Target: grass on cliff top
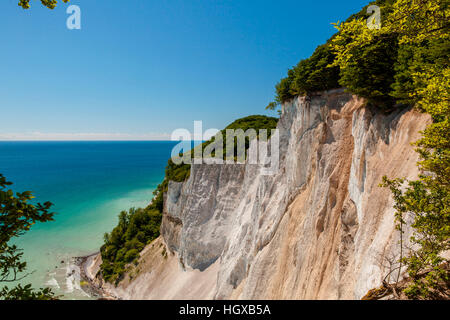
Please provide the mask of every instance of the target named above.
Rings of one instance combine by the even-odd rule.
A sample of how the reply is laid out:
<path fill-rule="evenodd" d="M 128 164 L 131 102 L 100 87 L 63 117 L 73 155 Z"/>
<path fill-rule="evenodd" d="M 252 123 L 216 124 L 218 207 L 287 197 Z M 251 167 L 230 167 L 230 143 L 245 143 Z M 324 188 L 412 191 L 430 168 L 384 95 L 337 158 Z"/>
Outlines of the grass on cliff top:
<path fill-rule="evenodd" d="M 104 235 L 104 243 L 101 248 L 102 263 L 100 267 L 101 274 L 105 281 L 112 283 L 116 285 L 122 280 L 129 265 L 133 263 L 137 263 L 140 253 L 146 245 L 150 243 L 160 235 L 160 228 L 164 203 L 164 193 L 167 192 L 169 181 L 183 182 L 189 178 L 191 165 L 187 164 L 176 165 L 170 158 L 168 164 L 165 170 L 165 178 L 158 186 L 154 193 L 154 197 L 150 205 L 145 208 L 132 208 L 127 211 L 122 211 L 119 215 L 119 220 L 118 224 L 111 232 Z M 254 115 L 236 120 L 221 131 L 225 140 L 225 129 L 242 129 L 244 132 L 249 129 L 255 129 L 257 132 L 262 129 L 268 130 L 268 137 L 270 137 L 271 129 L 275 129 L 278 121 L 277 118 L 258 115 Z M 215 140 L 211 139 L 196 147 L 203 149 Z M 246 150 L 249 146 L 249 142 L 247 137 L 246 142 Z M 194 154 L 192 149 L 189 153 Z"/>

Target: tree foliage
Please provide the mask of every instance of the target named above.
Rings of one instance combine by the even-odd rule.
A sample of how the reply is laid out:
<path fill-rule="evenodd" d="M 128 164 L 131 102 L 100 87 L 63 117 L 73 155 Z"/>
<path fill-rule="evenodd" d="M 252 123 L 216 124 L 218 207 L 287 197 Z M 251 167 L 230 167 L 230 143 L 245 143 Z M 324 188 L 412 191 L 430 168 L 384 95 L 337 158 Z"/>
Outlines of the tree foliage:
<path fill-rule="evenodd" d="M 52 220 L 54 214 L 49 211 L 52 205 L 50 202 L 34 204 L 30 203 L 33 198 L 32 193 L 28 191 L 14 194 L 12 190 L 7 188 L 13 183 L 7 181 L 5 177 L 0 174 L 0 284 L 4 284 L 13 282 L 24 279 L 29 274 L 25 273 L 26 269 L 26 262 L 22 261 L 23 252 L 14 245 L 9 244 L 11 239 L 21 236 L 26 232 L 37 222 L 44 222 Z M 33 290 L 30 285 L 23 286 L 19 285 L 11 289 L 4 287 L 0 292 L 0 299 L 53 299 L 53 293 L 48 289 Z"/>
<path fill-rule="evenodd" d="M 391 87 L 395 80 L 395 65 L 398 48 L 398 41 L 395 33 L 387 36 L 373 38 L 371 41 L 354 49 L 353 56 L 347 63 L 345 67 L 341 67 L 339 83 L 349 91 L 361 97 L 365 97 L 370 104 L 383 109 L 390 109 L 395 103 L 394 99 L 391 95 Z"/>
<path fill-rule="evenodd" d="M 418 88 L 423 87 L 423 83 L 436 76 L 442 75 L 443 70 L 432 70 L 439 66 L 448 67 L 448 45 L 449 29 L 448 18 L 449 10 L 447 2 L 442 0 L 398 0 L 396 1 L 378 1 L 382 14 L 381 29 L 368 29 L 365 17 L 358 18 L 335 24 L 339 32 L 331 41 L 332 48 L 336 55 L 333 65 L 341 67 L 341 74 L 348 74 L 347 78 L 340 83 L 345 86 L 365 87 L 356 80 L 352 81 L 353 67 L 360 58 L 361 51 L 366 47 L 384 45 L 380 40 L 389 42 L 392 47 L 398 49 L 397 53 L 382 49 L 377 55 L 379 62 L 375 61 L 359 71 L 366 72 L 368 77 L 372 77 L 371 73 L 382 67 L 387 72 L 394 68 L 394 81 L 390 80 L 392 91 L 386 88 L 384 93 L 407 102 L 416 102 L 421 99 L 413 96 L 421 93 Z M 387 59 L 382 52 L 389 53 L 391 60 Z M 374 82 L 370 87 L 376 87 Z"/>
<path fill-rule="evenodd" d="M 103 277 L 106 281 L 118 283 L 121 279 L 126 269 L 127 264 L 131 263 L 139 257 L 139 252 L 149 243 L 158 237 L 160 224 L 162 217 L 161 212 L 151 205 L 144 209 L 140 208 L 138 209 L 132 208 L 128 211 L 122 211 L 119 216 L 119 223 L 111 232 L 104 235 L 104 244 L 101 248 L 102 262 L 101 268 Z"/>
<path fill-rule="evenodd" d="M 56 0 L 41 0 L 42 5 L 50 9 L 54 9 L 57 5 L 58 1 Z M 18 5 L 24 9 L 29 9 L 30 7 L 30 0 L 19 0 L 19 1 Z M 63 1 L 65 3 L 70 2 L 70 0 L 60 0 Z"/>
<path fill-rule="evenodd" d="M 328 44 L 325 44 L 318 47 L 317 48 L 310 58 L 300 61 L 298 65 L 288 71 L 288 76 L 282 79 L 276 86 L 276 94 L 275 101 L 270 103 L 266 108 L 272 110 L 276 109 L 278 105 L 286 102 L 299 95 L 308 95 L 312 93 L 339 87 L 339 68 L 335 66 L 330 66 L 335 58 L 334 53 L 332 53 Z"/>

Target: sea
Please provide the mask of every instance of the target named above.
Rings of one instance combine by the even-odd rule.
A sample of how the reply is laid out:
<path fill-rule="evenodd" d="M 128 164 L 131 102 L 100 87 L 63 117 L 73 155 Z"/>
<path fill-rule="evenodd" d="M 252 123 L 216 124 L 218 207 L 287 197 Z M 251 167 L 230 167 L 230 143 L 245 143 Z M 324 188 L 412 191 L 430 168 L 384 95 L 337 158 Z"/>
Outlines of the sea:
<path fill-rule="evenodd" d="M 150 203 L 155 189 L 164 177 L 165 168 L 170 157 L 172 149 L 177 143 L 172 141 L 56 141 L 54 142 L 0 142 L 0 173 L 14 184 L 10 187 L 14 192 L 31 191 L 36 198 L 32 201 L 43 203 L 49 201 L 53 203 L 54 221 L 35 224 L 31 230 L 11 242 L 23 250 L 23 260 L 27 262 L 27 276 L 19 282 L 23 284 L 31 283 L 34 288 L 50 287 L 62 299 L 90 299 L 73 276 L 76 272 L 76 268 L 73 264 L 73 257 L 88 255 L 98 251 L 103 242 L 104 233 L 111 231 L 117 223 L 119 213 L 132 207 L 145 207 Z"/>

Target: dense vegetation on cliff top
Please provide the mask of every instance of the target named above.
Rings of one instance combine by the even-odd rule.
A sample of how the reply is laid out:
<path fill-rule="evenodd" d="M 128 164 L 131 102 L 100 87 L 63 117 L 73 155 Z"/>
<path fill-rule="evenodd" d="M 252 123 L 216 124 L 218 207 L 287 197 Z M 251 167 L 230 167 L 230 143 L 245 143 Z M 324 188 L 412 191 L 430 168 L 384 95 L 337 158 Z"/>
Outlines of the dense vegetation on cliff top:
<path fill-rule="evenodd" d="M 409 19 L 405 17 L 420 13 L 424 16 L 430 15 L 431 20 L 435 18 L 434 26 L 443 34 L 449 34 L 446 26 L 445 13 L 440 17 L 433 17 L 433 13 L 439 14 L 448 9 L 446 2 L 442 0 L 431 1 L 409 0 L 400 1 L 388 0 L 380 0 L 369 3 L 380 6 L 381 12 L 381 29 L 368 29 L 367 22 L 371 15 L 367 11 L 368 5 L 358 13 L 350 17 L 343 23 L 335 24 L 339 32 L 329 39 L 326 44 L 319 46 L 310 58 L 301 61 L 287 72 L 287 76 L 276 85 L 276 92 L 275 101 L 270 103 L 267 108 L 274 109 L 280 104 L 287 102 L 299 95 L 311 95 L 321 91 L 344 87 L 351 92 L 367 99 L 368 103 L 376 107 L 389 110 L 396 106 L 414 104 L 417 100 L 413 98 L 420 86 L 417 74 L 426 70 L 426 66 L 446 66 L 448 62 L 448 40 L 444 37 L 429 37 L 411 39 L 405 42 L 403 25 L 410 24 L 418 30 L 429 30 L 433 27 L 431 21 Z M 423 34 L 427 32 L 418 32 Z"/>
<path fill-rule="evenodd" d="M 169 181 L 183 182 L 188 179 L 190 172 L 190 164 L 175 164 L 169 159 L 163 182 L 158 186 L 154 193 L 154 197 L 151 204 L 145 208 L 132 208 L 128 211 L 122 211 L 119 215 L 119 220 L 118 224 L 111 232 L 104 235 L 104 244 L 101 248 L 102 261 L 101 270 L 102 275 L 105 280 L 116 284 L 120 281 L 130 263 L 136 263 L 140 253 L 144 247 L 158 237 L 160 233 L 160 226 L 162 218 L 164 194 L 168 189 L 168 185 Z M 270 137 L 270 130 L 275 129 L 278 120 L 277 118 L 255 115 L 239 119 L 227 126 L 221 133 L 225 140 L 225 129 L 241 129 L 245 131 L 250 128 L 257 130 L 267 129 Z M 195 147 L 203 150 L 215 140 L 213 138 Z M 246 142 L 246 149 L 248 149 L 249 145 L 248 140 Z M 188 152 L 193 156 L 194 150 Z"/>
<path fill-rule="evenodd" d="M 275 101 L 270 103 L 266 108 L 274 109 L 279 105 L 289 101 L 296 96 L 311 95 L 322 91 L 345 87 L 359 96 L 367 98 L 369 102 L 379 107 L 389 108 L 395 103 L 391 93 L 391 87 L 396 81 L 394 77 L 394 68 L 396 64 L 398 47 L 396 36 L 392 34 L 358 47 L 358 52 L 352 52 L 351 63 L 345 66 L 338 64 L 338 57 L 343 48 L 337 48 L 336 44 L 340 43 L 344 47 L 346 43 L 351 43 L 351 36 L 344 39 L 338 33 L 329 39 L 325 44 L 318 46 L 310 58 L 301 61 L 288 72 L 287 77 L 280 80 L 276 87 Z M 367 12 L 368 5 L 358 13 L 348 18 L 346 23 L 358 20 L 366 22 L 370 16 Z M 383 7 L 382 12 L 386 14 L 391 7 L 393 0 L 379 0 L 372 3 Z"/>
<path fill-rule="evenodd" d="M 395 203 L 397 227 L 401 235 L 399 263 L 395 271 L 397 275 L 396 282 L 400 279 L 402 267 L 406 268 L 412 282 L 402 291 L 410 298 L 422 298 L 431 299 L 448 298 L 450 287 L 449 261 L 443 257 L 443 253 L 450 249 L 450 127 L 449 123 L 450 107 L 450 28 L 449 20 L 450 10 L 448 1 L 440 0 L 399 0 L 395 1 L 380 1 L 382 16 L 382 23 L 380 29 L 368 29 L 365 19 L 356 19 L 337 25 L 339 32 L 331 44 L 336 56 L 333 66 L 340 67 L 341 83 L 352 92 L 367 98 L 369 102 L 377 102 L 383 108 L 390 108 L 400 104 L 415 106 L 420 111 L 428 113 L 433 121 L 424 131 L 421 139 L 415 143 L 421 160 L 418 164 L 421 173 L 417 181 L 406 181 L 401 178 L 391 180 L 385 177 L 382 185 L 391 189 Z M 403 230 L 407 214 L 413 218 L 412 226 L 415 232 L 410 239 L 403 239 Z M 379 77 L 383 72 L 386 77 L 384 85 L 378 84 Z M 371 55 L 383 57 L 379 60 L 374 58 L 370 59 Z"/>

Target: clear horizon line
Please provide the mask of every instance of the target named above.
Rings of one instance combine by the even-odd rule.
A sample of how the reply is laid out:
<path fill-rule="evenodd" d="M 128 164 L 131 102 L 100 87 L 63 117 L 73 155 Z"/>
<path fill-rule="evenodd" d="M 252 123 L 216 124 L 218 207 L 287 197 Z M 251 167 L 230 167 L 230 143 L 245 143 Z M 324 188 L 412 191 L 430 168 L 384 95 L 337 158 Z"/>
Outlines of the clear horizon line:
<path fill-rule="evenodd" d="M 200 141 L 205 141 L 203 140 L 177 140 L 157 139 L 146 139 L 148 140 L 140 139 L 107 139 L 85 140 L 64 140 L 60 139 L 60 140 L 56 139 L 52 140 L 51 139 L 43 140 L 35 140 L 15 139 L 11 139 L 7 140 L 3 139 L 0 139 L 0 142 L 109 142 L 107 141 L 116 142 L 140 142 L 138 141 L 146 142 L 157 141 L 166 142 L 178 142 L 195 141 L 193 142 Z"/>
<path fill-rule="evenodd" d="M 93 140 L 83 139 L 85 140 L 80 139 L 76 140 L 77 139 L 45 139 L 41 140 L 35 139 L 29 140 L 31 139 L 0 139 L 0 142 L 71 142 L 69 141 L 76 142 L 98 142 L 105 141 L 105 142 L 109 141 L 118 142 L 122 141 L 127 142 L 148 141 L 146 142 L 151 141 L 176 142 L 181 141 L 183 140 L 153 139 L 91 139 Z"/>

